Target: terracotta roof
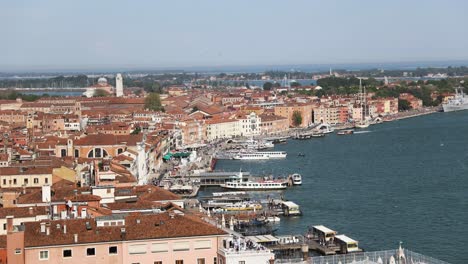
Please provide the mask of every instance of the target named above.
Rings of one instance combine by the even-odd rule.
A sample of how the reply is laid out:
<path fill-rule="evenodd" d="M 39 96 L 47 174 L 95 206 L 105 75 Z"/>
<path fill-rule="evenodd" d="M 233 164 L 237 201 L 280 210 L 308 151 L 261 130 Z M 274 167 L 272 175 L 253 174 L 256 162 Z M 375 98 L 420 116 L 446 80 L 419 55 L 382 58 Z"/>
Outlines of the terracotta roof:
<path fill-rule="evenodd" d="M 127 240 L 125 241 L 148 239 L 158 239 L 184 237 L 209 236 L 226 235 L 227 233 L 220 229 L 192 216 L 186 216 L 174 214 L 171 217 L 168 212 L 159 214 L 131 214 L 125 217 L 125 234 L 120 233 L 122 226 L 115 226 L 97 227 L 96 223 L 94 219 L 85 219 L 63 220 L 52 221 L 30 222 L 25 223 L 25 247 L 34 247 L 60 245 L 81 244 Z M 40 223 L 49 223 L 50 229 L 50 234 L 40 233 Z M 78 237 L 78 243 L 74 243 L 74 236 L 76 233 Z M 67 225 L 67 231 L 64 235 L 63 229 L 63 225 Z"/>
<path fill-rule="evenodd" d="M 119 145 L 124 144 L 131 146 L 135 146 L 137 142 L 141 142 L 143 134 L 131 135 L 123 135 L 101 134 L 92 134 L 74 141 L 74 145 L 79 146 L 92 146 L 115 145 Z"/>
<path fill-rule="evenodd" d="M 49 209 L 45 206 L 38 207 L 34 206 L 35 207 L 31 207 L 31 211 L 29 207 L 18 207 L 4 208 L 0 208 L 0 219 L 4 219 L 8 216 L 13 216 L 14 218 L 18 218 L 33 217 L 39 215 L 47 215 L 47 210 Z"/>
<path fill-rule="evenodd" d="M 48 174 L 52 174 L 52 172 L 53 168 L 49 167 L 5 167 L 0 169 L 0 175 L 29 175 Z"/>

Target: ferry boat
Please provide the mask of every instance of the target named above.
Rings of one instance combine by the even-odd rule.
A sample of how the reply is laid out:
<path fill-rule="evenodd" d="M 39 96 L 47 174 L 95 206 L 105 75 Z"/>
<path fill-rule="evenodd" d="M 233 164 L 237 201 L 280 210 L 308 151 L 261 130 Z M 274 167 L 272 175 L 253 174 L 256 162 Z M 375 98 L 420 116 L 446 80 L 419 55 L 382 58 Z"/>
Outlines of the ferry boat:
<path fill-rule="evenodd" d="M 290 176 L 292 176 L 293 184 L 296 185 L 301 185 L 302 183 L 302 176 L 300 174 L 296 173 L 295 173 Z"/>
<path fill-rule="evenodd" d="M 245 140 L 241 145 L 243 145 L 248 149 L 254 149 L 258 150 L 271 148 L 275 147 L 273 143 L 269 141 L 261 140 L 247 139 L 249 140 Z"/>
<path fill-rule="evenodd" d="M 453 99 L 448 100 L 448 102 L 442 104 L 443 110 L 445 112 L 449 112 L 463 110 L 468 110 L 468 98 L 463 92 L 462 87 L 458 87 L 460 88 L 455 88 L 455 95 Z"/>
<path fill-rule="evenodd" d="M 240 153 L 236 155 L 234 155 L 232 159 L 237 160 L 264 160 L 278 158 L 286 158 L 287 154 L 286 152 L 282 151 L 272 151 L 268 152 L 260 152 L 244 153 Z"/>
<path fill-rule="evenodd" d="M 242 171 L 241 173 L 240 171 L 237 177 L 236 176 L 237 180 L 224 183 L 224 184 L 219 185 L 223 188 L 233 190 L 256 191 L 280 190 L 285 190 L 288 186 L 288 179 L 267 179 L 256 181 L 247 180 L 249 181 L 243 181 Z"/>
<path fill-rule="evenodd" d="M 337 131 L 337 135 L 350 135 L 354 133 L 354 130 L 350 129 L 346 130 L 342 130 L 338 132 Z"/>
<path fill-rule="evenodd" d="M 244 202 L 240 203 L 230 204 L 223 207 L 224 210 L 229 211 L 247 211 L 260 210 L 263 208 L 261 204 L 257 203 L 247 202 Z"/>

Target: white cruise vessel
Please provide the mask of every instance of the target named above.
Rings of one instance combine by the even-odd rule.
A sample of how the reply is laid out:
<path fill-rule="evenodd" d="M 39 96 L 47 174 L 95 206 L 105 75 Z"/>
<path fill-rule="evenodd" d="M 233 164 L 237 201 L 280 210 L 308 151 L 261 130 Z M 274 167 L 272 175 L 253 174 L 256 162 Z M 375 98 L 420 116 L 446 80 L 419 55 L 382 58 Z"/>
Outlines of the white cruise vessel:
<path fill-rule="evenodd" d="M 267 151 L 265 152 L 240 153 L 233 156 L 233 159 L 238 160 L 263 160 L 279 158 L 286 158 L 287 154 L 286 152 L 282 151 Z"/>
<path fill-rule="evenodd" d="M 249 181 L 243 181 L 243 177 L 242 172 L 239 172 L 238 176 L 236 181 L 227 182 L 220 185 L 223 188 L 233 190 L 257 191 L 278 190 L 286 189 L 288 186 L 288 179 L 272 180 L 269 179 L 265 180 L 253 181 L 247 180 Z"/>
<path fill-rule="evenodd" d="M 460 87 L 458 88 L 454 88 L 456 93 L 453 99 L 448 100 L 448 102 L 443 104 L 442 103 L 443 111 L 445 112 L 449 112 L 463 110 L 468 110 L 468 98 L 464 93 L 462 89 L 464 88 Z"/>

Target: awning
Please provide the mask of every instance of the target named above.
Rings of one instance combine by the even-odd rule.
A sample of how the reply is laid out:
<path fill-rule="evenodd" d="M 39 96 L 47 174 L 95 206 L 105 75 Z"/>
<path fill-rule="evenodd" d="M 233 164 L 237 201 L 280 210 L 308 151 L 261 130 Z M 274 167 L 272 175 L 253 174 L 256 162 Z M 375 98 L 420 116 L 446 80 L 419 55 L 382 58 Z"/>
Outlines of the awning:
<path fill-rule="evenodd" d="M 164 161 L 165 160 L 167 160 L 172 159 L 170 158 L 174 155 L 171 153 L 167 153 L 167 154 L 163 156 Z"/>
<path fill-rule="evenodd" d="M 179 158 L 184 158 L 189 157 L 191 153 L 189 152 L 178 152 L 176 153 L 175 153 L 171 156 Z"/>

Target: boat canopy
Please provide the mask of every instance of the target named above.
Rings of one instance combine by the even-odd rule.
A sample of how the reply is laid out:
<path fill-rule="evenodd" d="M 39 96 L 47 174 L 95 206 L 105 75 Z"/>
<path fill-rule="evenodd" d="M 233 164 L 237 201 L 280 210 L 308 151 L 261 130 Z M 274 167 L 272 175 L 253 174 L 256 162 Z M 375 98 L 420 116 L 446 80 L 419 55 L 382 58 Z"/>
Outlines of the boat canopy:
<path fill-rule="evenodd" d="M 329 234 L 332 233 L 336 234 L 337 232 L 326 227 L 322 225 L 316 225 L 318 226 L 313 226 L 313 228 L 325 234 Z"/>
<path fill-rule="evenodd" d="M 335 239 L 343 242 L 347 244 L 356 244 L 359 242 L 355 240 L 348 237 L 349 236 L 343 235 L 337 235 L 336 234 Z"/>
<path fill-rule="evenodd" d="M 282 204 L 287 207 L 290 208 L 300 208 L 298 207 L 300 206 L 295 203 L 291 201 L 283 201 Z"/>

